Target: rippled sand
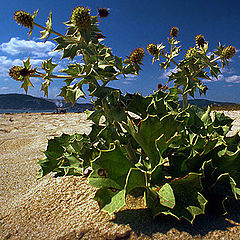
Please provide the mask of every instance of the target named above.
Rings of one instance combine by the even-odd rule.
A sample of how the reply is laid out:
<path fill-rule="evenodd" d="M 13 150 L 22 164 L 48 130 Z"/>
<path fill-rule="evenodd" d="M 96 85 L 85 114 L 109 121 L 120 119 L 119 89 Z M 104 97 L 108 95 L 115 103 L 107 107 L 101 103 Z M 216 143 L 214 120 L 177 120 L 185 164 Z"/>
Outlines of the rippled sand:
<path fill-rule="evenodd" d="M 232 225 L 231 222 L 240 222 L 240 206 L 235 206 L 235 212 L 229 215 L 230 221 L 226 221 L 224 217 L 200 217 L 193 226 L 183 221 L 178 221 L 170 217 L 160 217 L 152 222 L 150 212 L 143 207 L 142 199 L 134 199 L 129 197 L 127 206 L 123 208 L 121 212 L 112 216 L 100 211 L 97 204 L 92 198 L 96 190 L 87 184 L 86 179 L 75 177 L 64 177 L 55 179 L 50 175 L 37 181 L 36 177 L 38 169 L 37 160 L 43 157 L 43 152 L 47 146 L 47 140 L 65 133 L 71 134 L 75 132 L 82 133 L 89 133 L 91 126 L 91 122 L 87 121 L 85 113 L 70 113 L 58 115 L 54 114 L 0 114 L 0 121 L 0 239 L 27 239 L 31 240 L 50 239 L 125 239 L 202 239 L 202 235 L 206 239 L 240 239 L 240 227 Z M 225 113 L 235 119 L 232 134 L 240 128 L 240 111 L 227 112 Z"/>

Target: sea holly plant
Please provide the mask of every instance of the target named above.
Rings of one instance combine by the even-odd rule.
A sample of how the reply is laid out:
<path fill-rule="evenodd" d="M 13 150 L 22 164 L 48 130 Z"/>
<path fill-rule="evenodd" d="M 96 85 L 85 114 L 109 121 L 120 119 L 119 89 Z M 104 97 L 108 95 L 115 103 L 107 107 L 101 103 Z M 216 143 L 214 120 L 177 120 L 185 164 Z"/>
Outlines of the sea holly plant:
<path fill-rule="evenodd" d="M 88 119 L 92 121 L 92 127 L 89 134 L 82 134 L 64 135 L 49 140 L 44 159 L 38 160 L 41 167 L 38 177 L 42 177 L 53 171 L 56 177 L 68 175 L 87 177 L 89 184 L 98 189 L 94 198 L 98 203 L 101 209 L 111 214 L 120 210 L 126 203 L 126 196 L 137 192 L 143 196 L 146 206 L 151 210 L 154 217 L 160 214 L 172 215 L 178 219 L 184 218 L 192 223 L 197 215 L 205 213 L 212 206 L 220 213 L 226 213 L 226 201 L 230 198 L 240 199 L 240 138 L 239 133 L 229 136 L 233 120 L 219 112 L 211 112 L 210 108 L 202 109 L 192 106 L 187 103 L 188 96 L 194 97 L 196 90 L 201 94 L 205 94 L 207 89 L 202 80 L 207 79 L 217 78 L 223 67 L 228 66 L 230 60 L 234 55 L 236 51 L 235 47 L 219 45 L 215 51 L 209 52 L 207 42 L 201 34 L 195 36 L 195 45 L 186 51 L 184 58 L 180 59 L 181 47 L 177 39 L 179 31 L 178 27 L 173 27 L 170 32 L 170 37 L 166 40 L 170 46 L 169 51 L 164 45 L 151 43 L 146 48 L 148 53 L 153 56 L 153 63 L 160 61 L 160 69 L 176 68 L 168 77 L 167 82 L 173 81 L 173 88 L 159 83 L 158 90 L 148 96 L 144 96 L 138 93 L 131 93 L 123 94 L 120 89 L 110 87 L 109 83 L 132 74 L 139 74 L 145 53 L 144 49 L 139 47 L 132 51 L 126 59 L 114 55 L 111 49 L 102 43 L 104 36 L 98 27 L 100 18 L 107 17 L 109 13 L 108 9 L 98 9 L 98 13 L 95 17 L 90 14 L 90 9 L 83 7 L 78 7 L 73 10 L 70 20 L 65 23 L 67 31 L 64 35 L 54 31 L 50 12 L 45 28 L 35 22 L 36 14 L 31 15 L 23 11 L 16 11 L 15 20 L 20 24 L 27 28 L 39 27 L 43 30 L 41 34 L 42 39 L 47 39 L 52 35 L 58 35 L 53 39 L 57 44 L 55 51 L 62 51 L 62 59 L 67 58 L 75 61 L 70 64 L 58 74 L 55 73 L 56 64 L 50 59 L 43 61 L 41 71 L 31 67 L 29 59 L 24 62 L 24 66 L 13 66 L 8 74 L 16 80 L 22 82 L 22 86 L 26 92 L 31 84 L 31 77 L 41 77 L 43 81 L 41 90 L 47 95 L 49 86 L 54 79 L 63 79 L 65 83 L 61 90 L 60 96 L 64 97 L 66 101 L 74 103 L 80 98 L 84 98 L 87 93 L 83 91 L 83 85 L 88 85 L 88 94 L 91 98 L 94 105 L 94 111 L 87 111 Z M 183 106 L 179 105 L 182 97 Z"/>

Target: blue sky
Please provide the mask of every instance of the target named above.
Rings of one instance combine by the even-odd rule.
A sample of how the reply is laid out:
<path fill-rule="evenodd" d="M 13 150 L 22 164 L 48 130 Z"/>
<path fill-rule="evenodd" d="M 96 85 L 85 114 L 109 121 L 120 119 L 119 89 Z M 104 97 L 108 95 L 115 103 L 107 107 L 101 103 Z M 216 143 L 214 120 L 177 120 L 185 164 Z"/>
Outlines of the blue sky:
<path fill-rule="evenodd" d="M 35 1 L 12 0 L 3 2 L 0 11 L 0 20 L 1 24 L 0 33 L 0 94 L 5 93 L 25 93 L 20 87 L 20 83 L 15 81 L 8 76 L 8 69 L 15 65 L 21 65 L 21 61 L 30 56 L 33 67 L 41 67 L 41 61 L 47 58 L 53 57 L 54 62 L 58 63 L 61 55 L 57 53 L 51 53 L 56 44 L 50 39 L 44 44 L 40 39 L 39 29 L 35 27 L 31 38 L 28 40 L 27 29 L 16 24 L 13 15 L 16 10 L 25 10 L 32 14 L 34 10 L 40 9 L 38 15 L 35 21 L 44 26 L 50 10 L 53 11 L 53 29 L 64 34 L 66 30 L 64 23 L 70 19 L 72 9 L 78 6 L 88 6 L 91 10 L 91 14 L 97 15 L 97 8 L 110 8 L 110 14 L 107 18 L 102 20 L 99 27 L 106 37 L 105 44 L 112 48 L 114 54 L 124 58 L 129 55 L 130 52 L 138 47 L 142 47 L 146 49 L 147 44 L 152 43 L 163 43 L 167 46 L 167 37 L 172 26 L 177 26 L 179 29 L 179 39 L 183 47 L 182 58 L 187 49 L 194 46 L 194 39 L 197 34 L 202 34 L 209 43 L 210 50 L 214 50 L 219 42 L 226 45 L 232 45 L 236 47 L 237 53 L 230 62 L 230 68 L 223 71 L 219 78 L 211 82 L 206 82 L 209 89 L 206 96 L 201 97 L 216 101 L 226 101 L 240 103 L 240 43 L 239 39 L 240 35 L 240 1 L 236 0 L 213 0 L 209 1 L 205 0 L 200 1 L 192 0 L 179 1 L 175 0 L 168 1 L 150 0 L 126 0 L 112 1 L 108 0 L 72 1 L 64 1 L 60 0 L 52 1 L 47 0 Z M 166 82 L 169 71 L 165 72 L 160 70 L 158 62 L 152 65 L 152 59 L 150 55 L 146 53 L 143 66 L 139 76 L 130 76 L 126 79 L 122 79 L 112 83 L 113 87 L 119 88 L 124 92 L 134 92 L 138 91 L 145 95 L 151 94 L 153 90 L 157 90 L 157 84 Z M 60 92 L 60 88 L 62 84 L 61 80 L 56 80 L 49 89 L 49 98 L 55 98 Z M 34 96 L 43 97 L 43 93 L 40 91 L 42 79 L 35 79 L 33 82 L 35 88 L 30 89 L 29 94 Z M 68 62 L 67 60 L 59 64 L 58 70 L 64 67 Z"/>

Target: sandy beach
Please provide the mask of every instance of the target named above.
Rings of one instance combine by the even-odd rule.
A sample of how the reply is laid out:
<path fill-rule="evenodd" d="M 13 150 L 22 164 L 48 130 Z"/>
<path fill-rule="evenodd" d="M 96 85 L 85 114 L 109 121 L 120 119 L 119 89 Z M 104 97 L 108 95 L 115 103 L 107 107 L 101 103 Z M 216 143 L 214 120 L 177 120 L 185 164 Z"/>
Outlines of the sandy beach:
<path fill-rule="evenodd" d="M 96 190 L 87 184 L 87 180 L 81 177 L 71 177 L 53 178 L 51 174 L 39 180 L 35 180 L 39 169 L 37 161 L 43 157 L 47 146 L 47 141 L 55 136 L 59 136 L 63 133 L 72 134 L 76 132 L 81 133 L 88 133 L 91 128 L 91 122 L 86 120 L 86 114 L 81 113 L 52 114 L 48 113 L 25 113 L 21 114 L 0 114 L 0 232 L 0 239 L 46 240 L 105 239 L 219 239 L 240 239 L 240 204 L 236 203 L 227 216 L 199 216 L 193 226 L 183 220 L 178 221 L 171 217 L 161 216 L 153 221 L 150 212 L 144 207 L 142 199 L 128 198 L 126 206 L 118 213 L 111 216 L 99 210 L 97 203 L 92 199 Z M 233 111 L 224 113 L 234 119 L 231 135 L 240 130 L 240 111 Z"/>

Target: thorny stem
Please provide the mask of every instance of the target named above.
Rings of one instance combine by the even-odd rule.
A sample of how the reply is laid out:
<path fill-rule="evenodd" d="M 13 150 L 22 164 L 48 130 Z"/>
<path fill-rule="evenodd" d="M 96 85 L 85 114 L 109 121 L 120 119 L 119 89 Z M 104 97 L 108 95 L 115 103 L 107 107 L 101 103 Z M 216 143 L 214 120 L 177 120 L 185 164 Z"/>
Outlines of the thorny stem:
<path fill-rule="evenodd" d="M 73 41 L 73 39 L 64 35 L 57 32 L 52 29 L 51 28 L 50 33 L 52 33 L 59 36 L 69 40 Z M 40 28 L 48 31 L 49 30 L 45 27 L 34 22 L 33 21 L 33 25 L 34 25 Z"/>
<path fill-rule="evenodd" d="M 74 78 L 70 76 L 56 75 L 51 75 L 48 77 L 58 79 L 71 79 Z M 42 74 L 35 74 L 29 76 L 31 77 L 41 77 L 41 78 L 45 76 L 45 75 L 41 73 Z"/>

